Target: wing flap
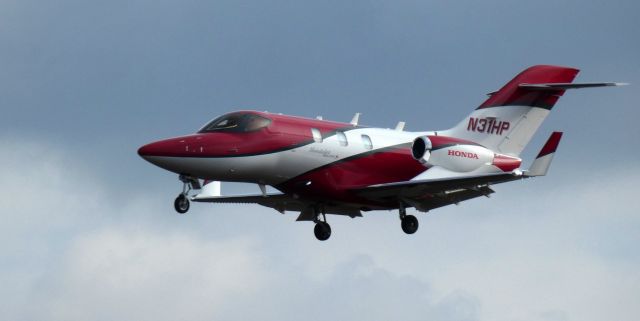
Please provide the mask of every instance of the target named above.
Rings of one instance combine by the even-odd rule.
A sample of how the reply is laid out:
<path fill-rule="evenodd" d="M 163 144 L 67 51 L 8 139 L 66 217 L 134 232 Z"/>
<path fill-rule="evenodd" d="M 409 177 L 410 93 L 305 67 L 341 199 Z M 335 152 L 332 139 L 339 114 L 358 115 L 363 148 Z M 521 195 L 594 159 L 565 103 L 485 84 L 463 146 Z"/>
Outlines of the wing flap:
<path fill-rule="evenodd" d="M 462 189 L 436 194 L 428 194 L 421 199 L 404 199 L 404 202 L 414 207 L 420 211 L 426 212 L 433 209 L 453 204 L 457 204 L 464 201 L 483 196 L 487 197 L 494 192 L 492 189 L 487 186 L 483 186 L 475 189 Z"/>
<path fill-rule="evenodd" d="M 517 172 L 503 173 L 447 178 L 416 180 L 376 185 L 354 190 L 357 194 L 367 198 L 396 198 L 400 199 L 405 198 L 418 198 L 430 194 L 435 194 L 461 190 L 477 190 L 479 187 L 521 179 L 523 177 L 521 173 Z"/>
<path fill-rule="evenodd" d="M 195 202 L 223 203 L 254 203 L 256 204 L 273 202 L 274 201 L 281 201 L 289 198 L 284 194 L 267 194 L 267 196 L 264 196 L 261 194 L 257 195 L 248 195 L 226 196 L 202 196 L 198 195 L 190 199 Z"/>
<path fill-rule="evenodd" d="M 224 196 L 196 196 L 192 198 L 192 201 L 197 202 L 218 203 L 237 204 L 256 204 L 271 208 L 283 213 L 286 211 L 302 211 L 307 206 L 303 202 L 285 194 L 276 193 L 274 194 L 266 194 L 266 196 L 262 194 L 252 195 Z"/>
<path fill-rule="evenodd" d="M 226 196 L 194 196 L 191 200 L 195 202 L 217 203 L 238 204 L 256 204 L 274 209 L 284 214 L 285 211 L 292 211 L 301 213 L 297 220 L 302 221 L 308 220 L 310 221 L 315 219 L 315 214 L 313 214 L 313 202 L 298 199 L 286 194 L 275 193 L 265 195 L 260 194 L 250 195 Z M 358 207 L 349 206 L 348 204 L 339 204 L 327 204 L 324 208 L 326 214 L 346 215 L 352 218 L 362 216 Z"/>

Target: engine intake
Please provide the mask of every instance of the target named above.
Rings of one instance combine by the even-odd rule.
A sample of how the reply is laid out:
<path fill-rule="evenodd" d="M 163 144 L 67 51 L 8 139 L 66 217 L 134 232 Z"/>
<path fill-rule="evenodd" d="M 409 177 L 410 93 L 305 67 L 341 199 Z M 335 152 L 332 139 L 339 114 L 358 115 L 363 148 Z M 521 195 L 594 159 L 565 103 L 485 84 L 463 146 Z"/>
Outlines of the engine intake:
<path fill-rule="evenodd" d="M 427 136 L 422 136 L 415 139 L 412 145 L 412 154 L 413 158 L 417 160 L 423 164 L 427 163 L 430 157 L 432 146 L 431 140 Z"/>

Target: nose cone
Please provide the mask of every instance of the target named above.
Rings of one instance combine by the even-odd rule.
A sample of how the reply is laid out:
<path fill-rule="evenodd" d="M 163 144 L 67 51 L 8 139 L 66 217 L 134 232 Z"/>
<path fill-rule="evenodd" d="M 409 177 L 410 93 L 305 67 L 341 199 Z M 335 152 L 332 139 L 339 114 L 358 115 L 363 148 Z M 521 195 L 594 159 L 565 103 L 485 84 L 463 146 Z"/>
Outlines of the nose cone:
<path fill-rule="evenodd" d="M 138 150 L 138 154 L 145 160 L 152 164 L 169 171 L 177 173 L 185 173 L 191 171 L 187 163 L 181 158 L 185 156 L 185 149 L 187 149 L 189 138 L 190 137 L 185 136 L 179 137 L 162 140 L 150 143 L 140 147 Z"/>
<path fill-rule="evenodd" d="M 184 145 L 185 140 L 182 137 L 162 140 L 150 143 L 143 146 L 138 149 L 138 154 L 143 158 L 149 161 L 153 158 L 162 157 L 176 156 L 180 156 L 181 146 Z"/>
<path fill-rule="evenodd" d="M 152 156 L 161 156 L 163 150 L 161 144 L 158 144 L 161 142 L 155 142 L 144 145 L 138 149 L 138 153 L 142 158 L 147 159 L 147 157 Z"/>

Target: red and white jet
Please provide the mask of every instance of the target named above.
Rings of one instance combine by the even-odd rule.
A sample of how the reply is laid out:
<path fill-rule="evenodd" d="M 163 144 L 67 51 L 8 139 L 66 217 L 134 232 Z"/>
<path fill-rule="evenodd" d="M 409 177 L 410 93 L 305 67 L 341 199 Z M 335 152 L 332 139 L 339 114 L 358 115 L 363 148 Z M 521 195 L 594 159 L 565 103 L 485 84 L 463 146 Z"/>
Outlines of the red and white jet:
<path fill-rule="evenodd" d="M 364 127 L 358 124 L 359 113 L 348 123 L 336 122 L 255 111 L 238 111 L 218 117 L 194 134 L 154 142 L 141 147 L 138 152 L 144 159 L 164 169 L 177 173 L 184 186 L 173 205 L 180 214 L 188 211 L 190 201 L 217 203 L 255 203 L 281 211 L 299 211 L 298 221 L 315 221 L 314 233 L 318 240 L 327 240 L 332 232 L 324 214 L 346 215 L 353 218 L 373 210 L 398 210 L 403 231 L 411 235 L 418 230 L 418 219 L 405 211 L 412 207 L 422 212 L 493 193 L 491 185 L 546 174 L 561 137 L 561 131 L 552 134 L 528 170 L 522 170 L 519 156 L 561 95 L 568 89 L 622 85 L 618 83 L 572 83 L 579 70 L 561 66 L 538 65 L 524 70 L 498 91 L 490 93 L 488 99 L 457 125 L 447 130 L 416 132 L 404 131 L 402 121 L 393 129 Z M 220 181 L 256 183 L 262 192 L 256 195 L 226 196 L 220 195 Z M 266 193 L 266 185 L 274 187 L 281 193 Z"/>

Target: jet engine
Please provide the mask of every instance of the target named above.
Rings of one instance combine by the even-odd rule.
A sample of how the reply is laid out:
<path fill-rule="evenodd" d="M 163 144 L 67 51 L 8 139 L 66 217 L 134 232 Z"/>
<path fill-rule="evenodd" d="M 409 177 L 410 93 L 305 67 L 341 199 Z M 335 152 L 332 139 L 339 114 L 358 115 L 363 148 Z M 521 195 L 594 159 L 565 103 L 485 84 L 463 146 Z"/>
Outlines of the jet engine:
<path fill-rule="evenodd" d="M 417 137 L 414 141 L 412 145 L 412 154 L 413 158 L 417 160 L 423 164 L 427 163 L 430 157 L 432 146 L 431 140 L 426 136 L 420 136 L 422 137 Z"/>
<path fill-rule="evenodd" d="M 495 156 L 494 152 L 484 147 L 470 143 L 457 142 L 453 143 L 444 143 L 434 146 L 431 139 L 427 136 L 422 136 L 415 139 L 412 146 L 412 152 L 413 158 L 428 167 L 435 166 L 439 166 L 452 171 L 461 172 L 470 172 L 483 166 L 492 164 Z"/>

